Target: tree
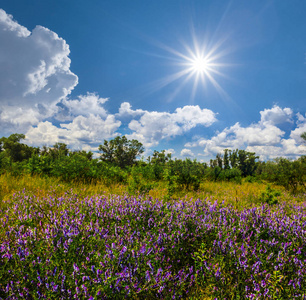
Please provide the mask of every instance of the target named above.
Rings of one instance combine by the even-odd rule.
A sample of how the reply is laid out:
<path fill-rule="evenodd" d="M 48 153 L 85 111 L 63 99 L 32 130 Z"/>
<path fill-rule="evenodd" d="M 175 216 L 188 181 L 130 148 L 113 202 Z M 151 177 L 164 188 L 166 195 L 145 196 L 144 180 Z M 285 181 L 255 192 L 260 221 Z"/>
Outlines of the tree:
<path fill-rule="evenodd" d="M 39 153 L 39 149 L 34 147 L 30 147 L 19 142 L 23 139 L 25 139 L 25 135 L 23 134 L 18 134 L 16 133 L 11 135 L 7 138 L 3 136 L 0 140 L 0 152 L 4 151 L 4 155 L 13 160 L 11 161 L 18 162 L 30 158 L 33 154 L 37 154 Z"/>
<path fill-rule="evenodd" d="M 137 157 L 144 152 L 143 144 L 136 140 L 129 140 L 124 136 L 118 136 L 114 139 L 109 141 L 105 140 L 103 145 L 99 145 L 99 151 L 102 151 L 100 158 L 103 161 L 109 162 L 114 164 L 122 168 L 133 165 Z"/>
<path fill-rule="evenodd" d="M 229 149 L 225 149 L 224 152 L 223 162 L 224 168 L 225 170 L 230 169 L 229 160 Z"/>
<path fill-rule="evenodd" d="M 244 150 L 239 150 L 238 153 L 238 166 L 241 171 L 243 176 L 253 176 L 255 172 L 256 168 L 256 159 L 260 158 L 259 157 L 254 155 L 256 154 L 252 152 L 248 152 Z"/>
<path fill-rule="evenodd" d="M 162 150 L 161 152 L 154 150 L 153 156 L 148 158 L 149 163 L 149 167 L 151 168 L 153 175 L 154 173 L 154 178 L 158 180 L 162 179 L 163 174 L 164 172 L 165 164 L 169 161 L 171 161 L 171 153 L 167 153 L 167 155 L 165 150 Z"/>
<path fill-rule="evenodd" d="M 302 135 L 301 133 L 301 138 L 305 140 L 306 142 L 306 133 L 305 131 Z"/>
<path fill-rule="evenodd" d="M 236 168 L 238 165 L 238 149 L 232 151 L 231 149 L 229 152 L 229 157 L 230 163 L 232 168 Z"/>
<path fill-rule="evenodd" d="M 171 153 L 165 153 L 165 150 L 162 150 L 161 152 L 154 150 L 153 157 L 150 159 L 150 163 L 155 164 L 160 164 L 164 165 L 167 161 L 171 160 Z"/>
<path fill-rule="evenodd" d="M 216 156 L 217 164 L 220 169 L 222 169 L 223 164 L 222 157 L 221 153 L 218 153 Z"/>

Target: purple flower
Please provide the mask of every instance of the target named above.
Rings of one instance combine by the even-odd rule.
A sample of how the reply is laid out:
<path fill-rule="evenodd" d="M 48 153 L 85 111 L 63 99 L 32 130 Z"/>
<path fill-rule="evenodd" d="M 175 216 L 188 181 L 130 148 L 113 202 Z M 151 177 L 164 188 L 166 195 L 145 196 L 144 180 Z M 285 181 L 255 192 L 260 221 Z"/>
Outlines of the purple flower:
<path fill-rule="evenodd" d="M 73 265 L 73 267 L 75 272 L 78 273 L 79 272 L 79 268 L 78 267 L 75 262 Z"/>

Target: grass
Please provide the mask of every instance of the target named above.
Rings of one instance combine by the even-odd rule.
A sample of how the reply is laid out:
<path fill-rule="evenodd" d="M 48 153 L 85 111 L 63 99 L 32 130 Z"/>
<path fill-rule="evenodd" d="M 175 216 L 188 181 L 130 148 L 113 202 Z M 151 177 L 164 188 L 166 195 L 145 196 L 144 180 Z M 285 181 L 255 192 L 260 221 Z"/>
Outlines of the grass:
<path fill-rule="evenodd" d="M 8 173 L 0 174 L 0 201 L 4 202 L 12 198 L 15 193 L 24 190 L 38 197 L 45 197 L 52 195 L 59 197 L 65 195 L 66 191 L 71 191 L 81 197 L 99 195 L 97 194 L 112 195 L 127 195 L 127 186 L 123 184 L 106 185 L 103 181 L 98 181 L 90 183 L 83 183 L 79 181 L 71 182 L 62 182 L 57 178 L 26 175 L 18 176 L 14 176 Z M 260 196 L 265 190 L 268 184 L 255 182 L 254 183 L 244 182 L 240 184 L 233 182 L 215 182 L 205 181 L 201 183 L 198 191 L 192 191 L 184 189 L 175 191 L 171 198 L 176 199 L 182 198 L 191 199 L 209 199 L 212 201 L 223 201 L 226 205 L 230 204 L 239 209 L 260 205 Z M 280 202 L 300 203 L 306 201 L 306 194 L 294 195 L 288 193 L 283 187 L 277 186 L 273 187 L 281 192 L 279 199 Z M 167 191 L 165 183 L 159 182 L 146 194 L 152 198 L 163 199 Z"/>
<path fill-rule="evenodd" d="M 176 190 L 168 204 L 163 200 L 168 186 L 162 182 L 157 183 L 145 196 L 127 195 L 127 187 L 121 184 L 106 185 L 102 182 L 89 183 L 71 182 L 61 182 L 57 179 L 26 175 L 17 177 L 2 173 L 0 177 L 0 243 L 0 299 L 70 299 L 145 299 L 247 299 L 303 299 L 306 287 L 305 238 L 306 222 L 305 195 L 294 196 L 277 186 L 268 187 L 265 183 L 202 182 L 198 191 Z M 270 206 L 262 203 L 266 194 L 273 195 L 276 205 Z"/>

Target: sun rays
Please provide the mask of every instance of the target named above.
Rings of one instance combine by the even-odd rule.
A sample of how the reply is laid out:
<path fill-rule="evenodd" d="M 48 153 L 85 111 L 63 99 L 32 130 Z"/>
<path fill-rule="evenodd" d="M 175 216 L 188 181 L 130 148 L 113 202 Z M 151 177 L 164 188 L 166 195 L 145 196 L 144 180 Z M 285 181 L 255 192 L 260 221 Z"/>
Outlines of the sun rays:
<path fill-rule="evenodd" d="M 231 65 L 222 61 L 222 60 L 227 54 L 223 46 L 225 40 L 222 40 L 212 45 L 208 43 L 199 43 L 199 40 L 193 35 L 193 41 L 191 46 L 184 42 L 182 43 L 183 47 L 183 51 L 179 51 L 160 42 L 154 44 L 169 54 L 167 58 L 171 62 L 171 66 L 179 70 L 151 83 L 150 86 L 151 92 L 155 92 L 177 82 L 177 84 L 169 96 L 168 101 L 172 101 L 187 84 L 191 82 L 190 98 L 190 102 L 193 102 L 196 95 L 200 88 L 201 87 L 206 89 L 212 87 L 223 99 L 228 99 L 229 97 L 218 81 L 221 77 L 225 77 L 224 68 Z"/>

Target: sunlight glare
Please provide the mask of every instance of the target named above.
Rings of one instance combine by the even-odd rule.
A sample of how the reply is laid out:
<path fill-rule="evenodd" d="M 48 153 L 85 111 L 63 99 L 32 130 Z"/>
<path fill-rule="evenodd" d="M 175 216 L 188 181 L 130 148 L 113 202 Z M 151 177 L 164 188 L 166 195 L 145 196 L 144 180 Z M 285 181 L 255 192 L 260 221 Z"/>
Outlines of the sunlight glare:
<path fill-rule="evenodd" d="M 224 49 L 224 45 L 226 38 L 217 40 L 214 44 L 204 41 L 201 44 L 194 33 L 192 34 L 193 40 L 193 44 L 188 44 L 182 40 L 181 43 L 186 50 L 182 52 L 160 42 L 156 40 L 155 45 L 171 54 L 171 56 L 166 58 L 173 61 L 173 65 L 180 67 L 178 71 L 155 81 L 150 84 L 150 88 L 152 92 L 159 90 L 169 85 L 178 80 L 181 80 L 180 84 L 175 88 L 170 98 L 170 102 L 178 94 L 189 81 L 193 80 L 193 84 L 191 90 L 191 94 L 190 101 L 193 102 L 198 89 L 201 86 L 207 89 L 210 85 L 221 95 L 223 99 L 228 99 L 230 98 L 218 82 L 219 77 L 227 77 L 222 69 L 232 65 L 221 61 L 223 57 L 227 55 L 227 49 Z"/>
<path fill-rule="evenodd" d="M 199 73 L 208 72 L 209 68 L 209 64 L 208 60 L 204 57 L 197 57 L 191 62 L 191 66 L 193 70 Z"/>

